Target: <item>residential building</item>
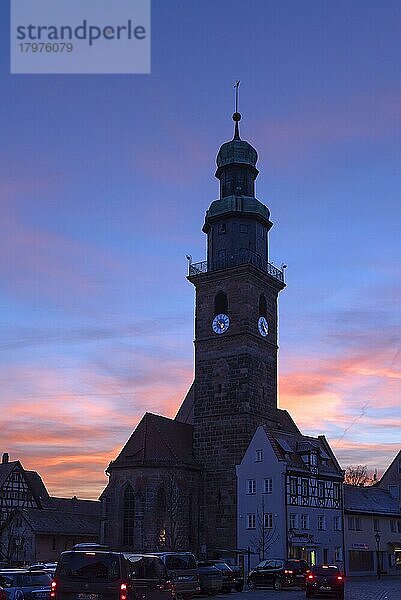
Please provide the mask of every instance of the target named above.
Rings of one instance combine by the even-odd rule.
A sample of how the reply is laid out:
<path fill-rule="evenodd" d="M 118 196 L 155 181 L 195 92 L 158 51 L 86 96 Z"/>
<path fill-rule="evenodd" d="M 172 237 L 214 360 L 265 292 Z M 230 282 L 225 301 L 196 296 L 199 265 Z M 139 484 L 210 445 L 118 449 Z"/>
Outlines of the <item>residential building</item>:
<path fill-rule="evenodd" d="M 269 428 L 265 425 L 258 427 L 241 462 L 237 467 L 238 531 L 237 547 L 245 550 L 250 549 L 251 567 L 266 558 L 302 558 L 310 564 L 331 562 L 343 568 L 344 545 L 343 540 L 342 491 L 343 473 L 327 441 L 324 436 L 312 437 L 303 435 L 294 425 L 295 432 Z"/>
<path fill-rule="evenodd" d="M 348 574 L 358 576 L 377 575 L 378 571 L 387 575 L 401 575 L 401 515 L 400 500 L 401 478 L 401 452 L 399 452 L 379 481 L 372 486 L 365 487 L 344 485 L 344 510 L 346 561 L 346 569 Z"/>

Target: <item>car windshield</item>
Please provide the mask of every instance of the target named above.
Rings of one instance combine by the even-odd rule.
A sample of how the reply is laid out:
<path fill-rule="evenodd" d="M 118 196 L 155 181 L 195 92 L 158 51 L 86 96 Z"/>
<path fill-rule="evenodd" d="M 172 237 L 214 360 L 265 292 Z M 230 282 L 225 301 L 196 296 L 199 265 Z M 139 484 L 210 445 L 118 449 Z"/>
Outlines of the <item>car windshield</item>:
<path fill-rule="evenodd" d="M 166 578 L 166 573 L 165 568 L 163 563 L 160 559 L 153 557 L 145 557 L 139 556 L 137 557 L 130 557 L 129 561 L 131 568 L 131 574 L 132 578 L 137 579 L 159 579 Z"/>
<path fill-rule="evenodd" d="M 119 555 L 110 553 L 105 553 L 87 552 L 83 553 L 79 552 L 73 552 L 62 555 L 58 567 L 56 575 L 75 580 L 116 581 L 120 576 L 120 570 Z"/>
<path fill-rule="evenodd" d="M 339 569 L 335 566 L 329 566 L 325 567 L 314 567 L 311 571 L 316 575 L 338 575 L 339 573 Z"/>
<path fill-rule="evenodd" d="M 178 554 L 176 555 L 170 555 L 166 556 L 165 562 L 167 569 L 172 570 L 181 570 L 196 569 L 196 562 L 194 556 L 191 554 L 185 555 L 187 554 Z"/>

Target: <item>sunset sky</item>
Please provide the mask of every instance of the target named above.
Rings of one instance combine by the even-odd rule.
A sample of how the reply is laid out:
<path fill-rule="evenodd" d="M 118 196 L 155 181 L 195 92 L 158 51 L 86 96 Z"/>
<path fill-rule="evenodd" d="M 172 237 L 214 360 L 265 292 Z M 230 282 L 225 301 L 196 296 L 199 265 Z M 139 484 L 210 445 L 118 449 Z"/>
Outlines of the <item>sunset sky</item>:
<path fill-rule="evenodd" d="M 270 233 L 271 263 L 287 263 L 287 287 L 280 295 L 279 404 L 290 412 L 304 434 L 325 434 L 342 465 L 365 464 L 382 472 L 401 446 L 401 209 L 401 5 L 399 1 L 347 0 L 152 0 L 152 75 L 9 75 L 9 15 L 6 1 L 0 3 L 0 299 L 0 451 L 41 473 L 51 494 L 97 498 L 107 481 L 103 471 L 119 451 L 146 410 L 173 417 L 193 378 L 193 288 L 186 278 L 188 253 L 197 261 L 205 258 L 205 236 L 201 231 L 205 210 L 219 196 L 214 163 L 219 146 L 232 137 L 233 85 L 240 78 L 241 135 L 259 150 L 256 196 L 269 207 L 274 225 Z"/>

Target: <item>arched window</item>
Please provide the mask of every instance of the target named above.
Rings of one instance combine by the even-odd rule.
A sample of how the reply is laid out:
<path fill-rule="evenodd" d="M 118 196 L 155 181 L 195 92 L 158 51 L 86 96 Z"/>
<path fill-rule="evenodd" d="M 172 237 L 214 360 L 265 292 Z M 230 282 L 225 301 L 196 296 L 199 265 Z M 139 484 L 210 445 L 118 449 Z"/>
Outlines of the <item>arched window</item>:
<path fill-rule="evenodd" d="M 214 315 L 217 315 L 222 313 L 226 314 L 228 309 L 228 302 L 226 294 L 224 292 L 220 292 L 215 296 L 214 305 Z"/>
<path fill-rule="evenodd" d="M 123 497 L 123 523 L 122 540 L 124 546 L 132 546 L 134 542 L 135 518 L 135 497 L 134 492 L 131 486 L 127 484 L 124 490 Z"/>
<path fill-rule="evenodd" d="M 266 299 L 264 294 L 261 294 L 259 300 L 259 316 L 267 317 L 267 304 Z"/>

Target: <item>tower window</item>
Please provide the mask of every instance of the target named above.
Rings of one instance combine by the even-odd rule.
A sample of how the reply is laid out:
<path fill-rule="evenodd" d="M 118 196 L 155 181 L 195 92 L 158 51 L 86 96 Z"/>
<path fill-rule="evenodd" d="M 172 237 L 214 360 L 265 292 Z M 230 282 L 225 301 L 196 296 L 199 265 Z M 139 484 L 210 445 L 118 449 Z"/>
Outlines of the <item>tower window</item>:
<path fill-rule="evenodd" d="M 134 493 L 130 485 L 126 485 L 123 496 L 123 545 L 132 545 L 134 542 L 134 534 L 135 512 L 135 498 Z"/>
<path fill-rule="evenodd" d="M 246 224 L 240 224 L 240 225 L 239 229 L 240 233 L 248 233 L 248 225 Z"/>
<path fill-rule="evenodd" d="M 224 292 L 220 292 L 215 296 L 214 307 L 214 314 L 217 315 L 222 313 L 226 314 L 228 310 L 228 303 L 227 296 Z"/>
<path fill-rule="evenodd" d="M 220 223 L 218 226 L 218 233 L 221 234 L 225 234 L 227 232 L 226 223 Z"/>
<path fill-rule="evenodd" d="M 267 317 L 267 304 L 266 299 L 264 294 L 261 294 L 259 300 L 259 316 Z"/>

